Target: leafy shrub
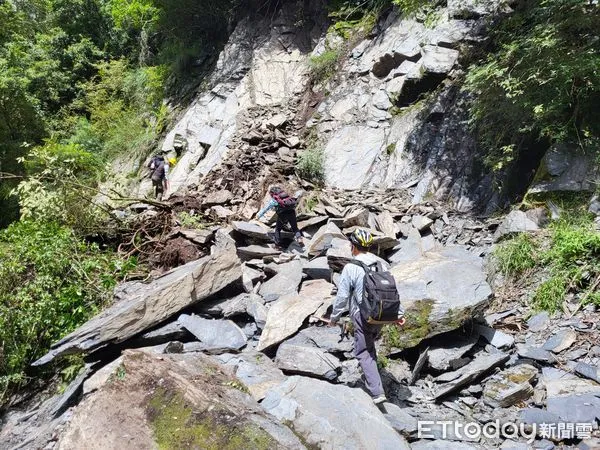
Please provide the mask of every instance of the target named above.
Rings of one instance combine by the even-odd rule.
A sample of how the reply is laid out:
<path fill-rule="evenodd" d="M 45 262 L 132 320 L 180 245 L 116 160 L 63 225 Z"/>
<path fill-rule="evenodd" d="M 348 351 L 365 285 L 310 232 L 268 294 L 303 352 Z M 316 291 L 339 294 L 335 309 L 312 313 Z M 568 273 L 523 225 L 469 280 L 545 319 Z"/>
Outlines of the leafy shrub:
<path fill-rule="evenodd" d="M 201 229 L 206 228 L 202 218 L 198 216 L 189 214 L 191 213 L 183 211 L 178 214 L 177 217 L 178 221 L 180 222 L 182 227 L 187 228 Z"/>
<path fill-rule="evenodd" d="M 110 299 L 110 293 L 115 284 L 136 266 L 136 259 L 124 261 L 117 258 L 115 254 L 103 252 L 94 244 L 85 243 L 76 237 L 72 231 L 57 224 L 21 221 L 14 223 L 0 233 L 0 405 L 14 389 L 27 381 L 27 368 L 31 362 L 45 353 L 51 344 L 83 323 Z"/>
<path fill-rule="evenodd" d="M 500 244 L 494 251 L 494 255 L 499 265 L 500 271 L 506 275 L 518 275 L 529 269 L 533 268 L 536 264 L 537 247 L 531 236 L 526 233 L 521 233 L 512 239 Z"/>
<path fill-rule="evenodd" d="M 586 213 L 571 214 L 565 212 L 564 217 L 550 225 L 550 244 L 547 249 L 542 249 L 530 234 L 521 234 L 499 245 L 494 253 L 502 272 L 509 275 L 521 275 L 529 269 L 538 268 L 541 272 L 549 274 L 549 279 L 540 284 L 533 295 L 532 302 L 534 307 L 551 311 L 559 309 L 567 294 L 572 293 L 585 303 L 596 303 L 600 298 L 600 294 L 598 290 L 600 273 L 600 234 L 596 231 L 591 216 Z"/>
<path fill-rule="evenodd" d="M 19 197 L 21 217 L 27 219 L 45 221 L 55 221 L 82 229 L 92 225 L 102 219 L 103 215 L 93 207 L 93 202 L 92 198 L 96 193 L 86 186 L 95 184 L 102 172 L 103 166 L 95 155 L 84 150 L 77 144 L 60 144 L 53 140 L 49 140 L 42 146 L 33 148 L 26 157 L 20 159 L 26 169 L 28 177 L 18 185 L 14 192 Z"/>
<path fill-rule="evenodd" d="M 566 217 L 558 221 L 551 226 L 552 234 L 552 244 L 550 248 L 544 255 L 544 260 L 549 263 L 561 269 L 566 270 L 576 265 L 585 264 L 591 266 L 595 266 L 600 263 L 600 234 L 594 228 L 593 223 L 589 218 L 584 215 L 577 217 Z"/>
<path fill-rule="evenodd" d="M 297 169 L 300 176 L 310 181 L 317 183 L 323 183 L 325 178 L 324 167 L 324 153 L 322 149 L 318 148 L 308 148 L 298 155 L 297 164 Z"/>
<path fill-rule="evenodd" d="M 501 169 L 515 160 L 517 156 L 528 149 L 533 141 L 575 143 L 577 148 L 597 149 L 600 136 L 600 124 L 596 119 L 600 113 L 600 73 L 597 69 L 600 64 L 600 42 L 597 38 L 597 31 L 600 27 L 600 16 L 597 5 L 585 5 L 576 0 L 549 0 L 540 2 L 523 2 L 515 13 L 499 23 L 492 35 L 496 50 L 468 70 L 466 88 L 474 94 L 474 104 L 471 110 L 473 123 L 488 153 L 487 164 L 496 169 Z"/>
<path fill-rule="evenodd" d="M 321 55 L 312 56 L 309 61 L 310 72 L 312 78 L 315 83 L 320 83 L 327 80 L 334 74 L 340 58 L 341 56 L 341 51 L 336 49 L 329 49 L 320 54 Z"/>

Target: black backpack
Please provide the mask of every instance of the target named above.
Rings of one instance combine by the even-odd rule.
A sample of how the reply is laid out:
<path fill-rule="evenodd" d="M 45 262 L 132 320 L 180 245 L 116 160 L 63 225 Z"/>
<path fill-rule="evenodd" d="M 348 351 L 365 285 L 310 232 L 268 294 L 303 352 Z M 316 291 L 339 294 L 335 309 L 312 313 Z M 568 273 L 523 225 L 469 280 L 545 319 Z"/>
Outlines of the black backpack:
<path fill-rule="evenodd" d="M 271 196 L 278 204 L 277 208 L 277 212 L 287 211 L 294 209 L 297 205 L 297 199 L 288 195 L 285 191 L 281 191 L 278 193 Z"/>
<path fill-rule="evenodd" d="M 384 324 L 397 322 L 399 318 L 399 314 L 402 310 L 399 295 L 394 277 L 389 271 L 385 271 L 380 263 L 377 263 L 376 270 L 372 270 L 371 267 L 358 260 L 355 259 L 350 262 L 363 268 L 365 272 L 363 283 L 363 300 L 361 306 L 361 313 L 363 317 L 368 323 L 375 324 Z"/>

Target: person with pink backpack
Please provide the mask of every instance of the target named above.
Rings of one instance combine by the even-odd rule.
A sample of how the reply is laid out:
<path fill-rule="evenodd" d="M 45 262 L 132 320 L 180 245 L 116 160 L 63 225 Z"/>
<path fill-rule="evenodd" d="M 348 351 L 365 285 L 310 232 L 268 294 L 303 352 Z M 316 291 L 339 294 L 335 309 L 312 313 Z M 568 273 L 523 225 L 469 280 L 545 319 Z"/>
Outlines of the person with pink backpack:
<path fill-rule="evenodd" d="M 281 237 L 281 231 L 286 224 L 289 224 L 295 235 L 295 240 L 302 245 L 302 234 L 298 229 L 296 213 L 295 209 L 298 203 L 298 199 L 287 194 L 284 190 L 277 186 L 272 186 L 269 191 L 271 198 L 269 202 L 258 212 L 257 217 L 259 220 L 269 211 L 274 208 L 277 215 L 277 221 L 275 226 L 274 241 L 276 246 L 280 249 L 282 244 Z"/>

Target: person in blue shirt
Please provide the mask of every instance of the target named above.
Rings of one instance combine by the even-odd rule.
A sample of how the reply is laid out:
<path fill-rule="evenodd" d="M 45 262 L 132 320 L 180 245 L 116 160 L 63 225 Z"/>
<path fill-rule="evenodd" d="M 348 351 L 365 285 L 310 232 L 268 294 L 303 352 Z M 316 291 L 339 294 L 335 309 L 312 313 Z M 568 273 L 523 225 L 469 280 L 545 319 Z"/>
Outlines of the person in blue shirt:
<path fill-rule="evenodd" d="M 295 208 L 297 204 L 297 198 L 291 197 L 278 186 L 274 186 L 269 191 L 271 198 L 267 204 L 258 212 L 257 217 L 259 220 L 268 212 L 274 208 L 277 215 L 277 220 L 275 228 L 274 239 L 275 245 L 280 248 L 282 243 L 281 238 L 281 232 L 284 226 L 289 223 L 292 230 L 295 234 L 295 238 L 297 242 L 302 243 L 302 234 L 299 230 L 297 224 L 297 220 Z"/>

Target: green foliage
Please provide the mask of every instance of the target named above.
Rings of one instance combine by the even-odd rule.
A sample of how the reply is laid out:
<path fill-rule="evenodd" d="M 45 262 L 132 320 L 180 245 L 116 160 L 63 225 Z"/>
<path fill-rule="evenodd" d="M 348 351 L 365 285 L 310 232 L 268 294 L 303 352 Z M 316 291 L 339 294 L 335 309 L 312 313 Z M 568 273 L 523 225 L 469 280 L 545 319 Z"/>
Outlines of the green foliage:
<path fill-rule="evenodd" d="M 535 307 L 539 309 L 547 310 L 553 312 L 559 309 L 567 292 L 567 288 L 568 284 L 566 279 L 562 276 L 555 275 L 548 280 L 544 282 L 539 286 L 534 295 L 532 300 Z"/>
<path fill-rule="evenodd" d="M 77 238 L 71 230 L 53 223 L 45 223 L 21 221 L 17 222 L 0 232 L 0 405 L 18 384 L 27 381 L 26 371 L 29 364 L 46 352 L 51 344 L 84 322 L 109 300 L 111 291 L 115 284 L 137 265 L 135 260 L 121 261 L 113 254 L 101 251 L 96 245 L 86 243 Z"/>
<path fill-rule="evenodd" d="M 55 221 L 81 229 L 91 225 L 104 216 L 92 207 L 93 203 L 92 197 L 96 194 L 86 186 L 93 184 L 102 172 L 102 166 L 97 157 L 91 153 L 85 151 L 78 144 L 61 144 L 49 139 L 43 146 L 33 148 L 27 156 L 20 159 L 29 176 L 17 186 L 14 192 L 19 197 L 21 217 L 25 219 L 45 221 Z"/>
<path fill-rule="evenodd" d="M 312 56 L 309 61 L 310 72 L 313 82 L 317 84 L 326 81 L 334 75 L 342 53 L 340 49 L 329 49 L 318 55 Z"/>
<path fill-rule="evenodd" d="M 397 6 L 400 10 L 404 16 L 412 16 L 419 12 L 423 7 L 428 5 L 428 2 L 424 0 L 392 0 L 393 4 Z"/>
<path fill-rule="evenodd" d="M 600 114 L 600 41 L 597 36 L 600 25 L 600 8 L 597 4 L 583 3 L 577 0 L 546 0 L 539 2 L 525 2 L 517 12 L 501 22 L 492 36 L 497 49 L 484 60 L 471 67 L 466 79 L 466 88 L 476 95 L 472 110 L 472 122 L 488 152 L 486 162 L 491 168 L 502 169 L 514 161 L 517 155 L 526 150 L 532 139 L 547 142 L 574 143 L 582 149 L 597 149 L 600 138 L 600 124 L 596 119 Z"/>
<path fill-rule="evenodd" d="M 598 299 L 598 280 L 600 276 L 600 235 L 595 228 L 591 215 L 579 212 L 568 213 L 550 226 L 550 241 L 547 248 L 543 248 L 538 242 L 541 238 L 534 238 L 527 234 L 521 234 L 500 245 L 494 252 L 502 272 L 508 275 L 523 275 L 528 269 L 537 268 L 539 273 L 546 273 L 549 277 L 536 290 L 532 298 L 532 303 L 536 308 L 554 311 L 560 308 L 565 297 L 569 293 L 576 295 L 581 301 L 594 302 Z"/>
<path fill-rule="evenodd" d="M 562 269 L 568 269 L 574 265 L 585 263 L 591 266 L 595 266 L 600 263 L 600 234 L 594 228 L 593 222 L 588 214 L 574 216 L 567 216 L 558 221 L 551 226 L 552 234 L 552 243 L 550 249 L 543 255 L 543 259 L 546 263 L 550 263 Z"/>
<path fill-rule="evenodd" d="M 507 275 L 518 275 L 529 269 L 535 267 L 537 261 L 536 258 L 539 249 L 530 234 L 523 233 L 518 235 L 514 238 L 498 245 L 494 251 L 494 256 L 498 262 L 500 271 Z"/>
<path fill-rule="evenodd" d="M 324 153 L 322 149 L 318 148 L 310 148 L 301 152 L 298 156 L 296 167 L 300 176 L 308 180 L 318 184 L 323 183 L 325 178 L 324 167 Z"/>
<path fill-rule="evenodd" d="M 163 84 L 167 72 L 162 66 L 132 69 L 124 58 L 104 63 L 98 64 L 98 76 L 89 82 L 87 87 L 86 106 L 90 113 L 89 124 L 80 120 L 71 140 L 83 145 L 92 143 L 91 151 L 99 145 L 105 158 L 145 148 L 154 140 L 165 119 L 166 111 L 162 106 Z"/>
<path fill-rule="evenodd" d="M 319 195 L 316 193 L 312 192 L 306 199 L 304 203 L 304 207 L 307 213 L 308 211 L 310 214 L 319 203 Z"/>
<path fill-rule="evenodd" d="M 205 224 L 202 218 L 198 216 L 189 214 L 186 210 L 177 214 L 177 219 L 180 223 L 182 227 L 186 228 L 201 229 L 205 229 Z"/>

